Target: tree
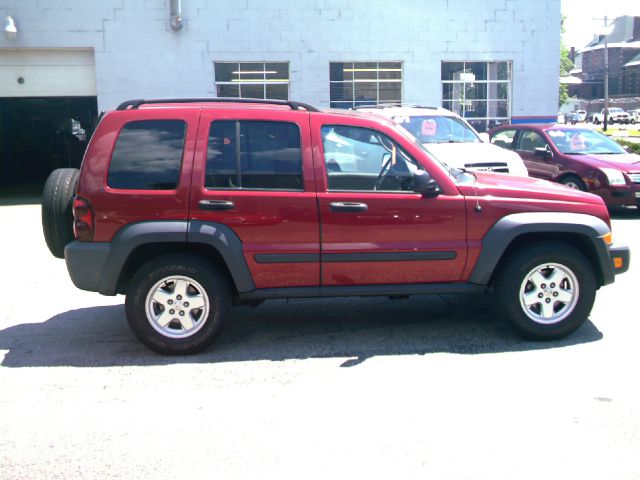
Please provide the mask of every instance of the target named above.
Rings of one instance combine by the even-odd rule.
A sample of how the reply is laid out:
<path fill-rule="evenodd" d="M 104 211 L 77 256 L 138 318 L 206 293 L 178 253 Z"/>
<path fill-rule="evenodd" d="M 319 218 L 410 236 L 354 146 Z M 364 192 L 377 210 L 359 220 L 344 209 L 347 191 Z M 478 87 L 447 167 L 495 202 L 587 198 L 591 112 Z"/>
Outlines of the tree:
<path fill-rule="evenodd" d="M 568 75 L 573 68 L 574 64 L 570 57 L 569 53 L 570 53 L 569 49 L 565 46 L 563 41 L 561 39 L 560 50 L 560 78 L 564 75 Z M 559 82 L 559 107 L 561 107 L 569 98 L 567 85 Z M 561 23 L 561 34 L 565 32 L 564 24 L 566 16 L 562 16 Z"/>

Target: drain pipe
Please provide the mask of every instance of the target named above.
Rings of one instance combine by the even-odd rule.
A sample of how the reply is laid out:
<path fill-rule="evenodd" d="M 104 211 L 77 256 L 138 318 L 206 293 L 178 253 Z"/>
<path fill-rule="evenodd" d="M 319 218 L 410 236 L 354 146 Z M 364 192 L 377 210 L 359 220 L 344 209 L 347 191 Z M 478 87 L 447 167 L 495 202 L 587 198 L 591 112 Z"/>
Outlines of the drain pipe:
<path fill-rule="evenodd" d="M 173 31 L 178 31 L 182 29 L 183 25 L 182 11 L 181 0 L 170 0 L 170 26 Z"/>

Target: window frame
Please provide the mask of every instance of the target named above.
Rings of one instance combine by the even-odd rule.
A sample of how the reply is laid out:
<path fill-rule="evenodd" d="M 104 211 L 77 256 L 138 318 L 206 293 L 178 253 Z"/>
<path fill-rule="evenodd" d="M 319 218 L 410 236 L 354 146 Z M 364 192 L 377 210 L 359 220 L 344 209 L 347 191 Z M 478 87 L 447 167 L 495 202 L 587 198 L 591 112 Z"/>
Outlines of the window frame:
<path fill-rule="evenodd" d="M 402 60 L 379 61 L 329 61 L 329 104 L 330 108 L 355 108 L 359 106 L 373 106 L 382 104 L 387 105 L 401 105 L 403 101 L 404 71 L 404 64 Z M 400 97 L 398 101 L 380 103 L 380 84 L 384 83 L 398 83 Z M 375 101 L 356 100 L 356 83 L 376 83 L 376 96 Z M 351 85 L 351 100 L 335 100 L 331 98 L 331 86 L 336 84 L 347 85 Z M 337 64 L 351 64 L 352 79 L 343 80 L 336 80 L 332 79 L 332 67 Z M 363 71 L 376 72 L 376 78 L 356 78 L 355 74 L 359 69 Z M 399 72 L 399 79 L 380 78 L 380 72 Z M 398 68 L 386 67 L 381 67 L 380 64 L 398 64 Z M 375 69 L 372 69 L 368 64 L 376 63 Z M 341 104 L 346 106 L 335 105 Z"/>
<path fill-rule="evenodd" d="M 214 74 L 214 84 L 218 98 L 219 86 L 238 86 L 238 97 L 225 95 L 221 98 L 263 99 L 274 100 L 284 100 L 288 101 L 290 97 L 290 74 L 291 70 L 289 61 L 230 61 L 222 60 L 213 62 Z M 268 79 L 267 75 L 270 71 L 267 70 L 267 64 L 286 64 L 286 79 Z M 236 65 L 236 71 L 231 73 L 238 77 L 230 80 L 217 80 L 217 66 L 222 64 L 229 65 Z M 241 78 L 243 73 L 246 74 L 252 71 L 243 71 L 242 66 L 252 65 L 250 64 L 261 64 L 262 71 L 256 71 L 263 74 L 262 78 L 246 79 Z M 286 98 L 272 98 L 267 95 L 267 85 L 286 85 Z M 258 85 L 262 87 L 263 96 L 259 98 L 251 96 L 243 96 L 242 91 L 244 87 L 250 86 L 254 87 Z"/>
<path fill-rule="evenodd" d="M 459 115 L 472 125 L 479 132 L 484 132 L 497 125 L 511 123 L 513 102 L 513 60 L 472 61 L 458 61 L 442 60 L 441 65 L 441 106 Z M 461 64 L 462 70 L 456 73 L 470 75 L 475 68 L 469 64 L 482 64 L 486 75 L 485 79 L 451 79 L 445 78 L 445 67 L 452 64 Z M 460 87 L 462 95 L 461 99 L 445 98 L 445 86 Z M 476 117 L 467 115 L 468 109 L 468 104 L 478 105 L 483 103 L 485 115 Z M 484 98 L 466 98 L 468 85 L 474 88 L 481 85 Z M 496 92 L 500 84 L 506 84 L 506 98 L 500 98 L 498 93 L 494 94 L 492 99 L 491 85 L 495 85 Z M 500 64 L 506 64 L 507 72 L 506 78 L 499 78 L 498 69 Z M 506 116 L 497 114 L 501 103 L 506 103 Z M 495 78 L 491 78 L 491 64 L 496 64 L 496 71 Z M 484 128 L 477 128 L 478 121 L 484 123 Z M 495 115 L 489 115 L 490 110 L 495 110 Z M 491 122 L 496 122 L 492 126 Z"/>

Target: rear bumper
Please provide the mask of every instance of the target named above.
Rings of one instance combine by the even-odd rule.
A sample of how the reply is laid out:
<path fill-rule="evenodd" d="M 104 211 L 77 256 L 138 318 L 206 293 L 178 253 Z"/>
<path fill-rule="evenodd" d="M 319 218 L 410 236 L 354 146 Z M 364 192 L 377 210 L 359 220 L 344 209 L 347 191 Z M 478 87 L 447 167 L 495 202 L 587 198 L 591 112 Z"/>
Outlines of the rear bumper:
<path fill-rule="evenodd" d="M 114 289 L 110 291 L 105 292 L 101 285 L 105 279 L 105 272 L 111 252 L 111 247 L 110 243 L 104 242 L 83 242 L 75 241 L 68 244 L 65 248 L 65 259 L 68 272 L 73 283 L 79 289 L 88 291 L 99 292 L 108 295 L 115 295 Z"/>

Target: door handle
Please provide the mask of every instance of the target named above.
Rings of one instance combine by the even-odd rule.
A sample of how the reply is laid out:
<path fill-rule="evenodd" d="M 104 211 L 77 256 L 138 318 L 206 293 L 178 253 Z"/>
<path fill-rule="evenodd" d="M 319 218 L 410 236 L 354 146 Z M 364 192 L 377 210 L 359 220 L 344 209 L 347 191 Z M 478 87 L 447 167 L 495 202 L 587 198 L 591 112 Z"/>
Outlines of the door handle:
<path fill-rule="evenodd" d="M 235 204 L 231 201 L 221 200 L 200 200 L 198 204 L 201 210 L 229 210 L 235 208 Z"/>
<path fill-rule="evenodd" d="M 368 207 L 366 203 L 350 202 L 331 202 L 330 205 L 330 210 L 336 212 L 363 212 L 367 211 Z"/>

